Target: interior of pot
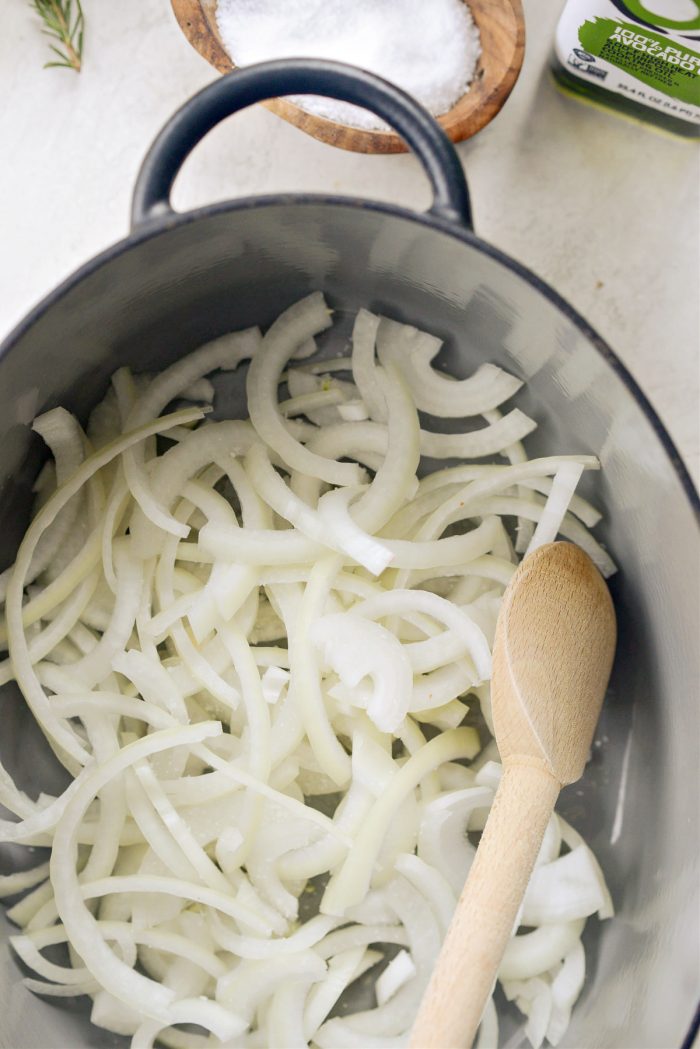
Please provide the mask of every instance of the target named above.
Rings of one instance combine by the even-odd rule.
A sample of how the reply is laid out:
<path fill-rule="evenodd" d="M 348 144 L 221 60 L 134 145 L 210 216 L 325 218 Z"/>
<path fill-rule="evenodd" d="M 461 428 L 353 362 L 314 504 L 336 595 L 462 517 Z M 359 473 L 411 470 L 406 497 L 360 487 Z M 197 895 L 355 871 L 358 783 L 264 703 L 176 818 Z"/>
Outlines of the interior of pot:
<path fill-rule="evenodd" d="M 0 568 L 11 561 L 24 524 L 41 449 L 27 426 L 38 411 L 61 403 L 83 416 L 103 394 L 113 369 L 126 363 L 137 370 L 157 370 L 217 334 L 256 323 L 266 325 L 295 299 L 319 287 L 347 322 L 360 305 L 414 323 L 445 338 L 442 360 L 454 375 L 467 376 L 482 361 L 492 361 L 528 380 L 516 403 L 540 423 L 527 445 L 534 454 L 590 452 L 600 456 L 603 473 L 586 475 L 584 491 L 605 514 L 599 532 L 621 569 L 612 584 L 621 628 L 612 683 L 584 781 L 563 791 L 560 810 L 587 838 L 603 866 L 617 909 L 616 919 L 601 926 L 592 918 L 586 932 L 589 966 L 585 988 L 562 1046 L 680 1047 L 695 1009 L 698 944 L 697 794 L 689 777 L 697 766 L 696 646 L 700 628 L 696 589 L 698 550 L 697 524 L 691 500 L 650 417 L 594 341 L 559 304 L 502 261 L 467 241 L 380 208 L 306 200 L 217 208 L 105 257 L 59 294 L 17 335 L 0 363 Z M 39 1001 L 20 985 L 17 966 L 5 941 L 0 949 L 0 1045 L 15 1047 L 109 1045 L 120 1040 L 89 1026 L 86 1012 Z M 15 689 L 8 686 L 0 692 L 1 759 L 31 794 L 57 787 L 56 773 Z M 217 390 L 216 413 L 237 416 L 245 412 L 242 375 L 222 377 Z M 37 859 L 1 846 L 0 874 Z"/>

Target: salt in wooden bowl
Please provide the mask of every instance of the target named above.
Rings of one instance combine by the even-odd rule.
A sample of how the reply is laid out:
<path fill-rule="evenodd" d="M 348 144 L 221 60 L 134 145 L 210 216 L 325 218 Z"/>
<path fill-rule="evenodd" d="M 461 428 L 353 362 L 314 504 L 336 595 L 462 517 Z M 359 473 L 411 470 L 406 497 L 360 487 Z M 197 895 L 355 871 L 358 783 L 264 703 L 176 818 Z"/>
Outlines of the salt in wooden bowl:
<path fill-rule="evenodd" d="M 437 118 L 451 140 L 457 142 L 470 138 L 492 120 L 501 109 L 513 88 L 521 69 L 524 52 L 525 28 L 521 0 L 469 0 L 469 7 L 480 34 L 482 51 L 474 78 L 468 90 L 450 110 Z M 404 153 L 407 148 L 402 139 L 393 131 L 361 129 L 313 114 L 285 98 L 275 98 L 263 103 L 267 108 L 316 139 L 345 150 L 373 154 Z M 235 66 L 225 49 L 218 31 L 216 16 L 217 0 L 171 0 L 173 11 L 184 34 L 192 46 L 215 68 L 223 74 L 231 72 Z"/>

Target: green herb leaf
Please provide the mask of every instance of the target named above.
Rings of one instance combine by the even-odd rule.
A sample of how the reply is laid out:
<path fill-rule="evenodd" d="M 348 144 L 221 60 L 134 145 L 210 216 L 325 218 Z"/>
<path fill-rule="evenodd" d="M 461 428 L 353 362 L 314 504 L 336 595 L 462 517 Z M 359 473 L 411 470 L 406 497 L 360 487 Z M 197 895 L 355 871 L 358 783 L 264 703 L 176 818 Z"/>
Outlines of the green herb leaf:
<path fill-rule="evenodd" d="M 42 21 L 44 34 L 58 41 L 58 45 L 50 44 L 50 48 L 61 61 L 52 61 L 45 64 L 44 68 L 57 67 L 65 67 L 80 73 L 82 62 L 84 27 L 84 17 L 80 0 L 30 0 L 30 4 Z"/>

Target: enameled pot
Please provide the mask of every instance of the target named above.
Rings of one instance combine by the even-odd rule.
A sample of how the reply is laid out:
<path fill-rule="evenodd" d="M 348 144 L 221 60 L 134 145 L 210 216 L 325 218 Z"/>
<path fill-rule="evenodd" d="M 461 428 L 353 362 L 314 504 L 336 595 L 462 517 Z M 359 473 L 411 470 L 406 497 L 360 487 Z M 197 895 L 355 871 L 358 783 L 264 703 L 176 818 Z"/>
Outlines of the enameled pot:
<path fill-rule="evenodd" d="M 115 367 L 157 370 L 217 334 L 256 323 L 267 325 L 285 306 L 320 287 L 344 319 L 361 305 L 416 324 L 445 338 L 444 361 L 456 375 L 467 375 L 483 360 L 493 361 L 528 381 L 518 403 L 541 424 L 528 443 L 534 453 L 592 452 L 601 458 L 602 473 L 588 476 L 584 488 L 605 513 L 599 532 L 621 568 L 612 583 L 620 624 L 620 640 L 613 680 L 585 779 L 562 794 L 562 812 L 588 837 L 606 872 L 618 913 L 611 923 L 590 922 L 586 935 L 589 963 L 586 985 L 563 1044 L 568 1047 L 675 1049 L 692 1044 L 700 967 L 698 805 L 699 500 L 659 417 L 612 351 L 571 307 L 532 273 L 479 239 L 472 230 L 467 188 L 457 154 L 431 117 L 401 91 L 366 73 L 328 63 L 290 60 L 236 72 L 209 85 L 178 112 L 153 144 L 137 182 L 131 235 L 83 267 L 42 302 L 0 346 L 0 526 L 2 564 L 10 563 L 26 520 L 41 449 L 29 426 L 35 413 L 60 403 L 84 416 L 103 394 Z M 395 205 L 315 194 L 281 194 L 220 203 L 183 214 L 172 211 L 168 194 L 186 155 L 216 123 L 240 109 L 270 96 L 319 93 L 368 106 L 407 140 L 430 178 L 434 202 L 427 214 L 416 214 Z M 0 1045 L 16 1048 L 112 1045 L 119 1040 L 89 1026 L 86 1009 L 56 1006 L 35 998 L 19 984 L 20 972 L 5 941 L 0 952 Z M 32 791 L 55 789 L 61 779 L 17 692 L 7 685 L 0 696 L 0 756 L 22 786 Z M 217 412 L 240 415 L 245 394 L 241 376 L 228 374 L 218 382 Z M 36 861 L 4 846 L 0 850 L 1 871 Z"/>

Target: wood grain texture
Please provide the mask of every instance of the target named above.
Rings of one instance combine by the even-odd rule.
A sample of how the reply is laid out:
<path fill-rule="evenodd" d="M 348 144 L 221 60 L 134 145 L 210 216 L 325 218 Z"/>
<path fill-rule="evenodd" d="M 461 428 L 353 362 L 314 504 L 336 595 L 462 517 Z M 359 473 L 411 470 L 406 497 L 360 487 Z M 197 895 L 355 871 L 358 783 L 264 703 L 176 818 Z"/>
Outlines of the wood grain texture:
<path fill-rule="evenodd" d="M 506 590 L 498 618 L 493 652 L 492 703 L 495 735 L 503 764 L 533 762 L 548 770 L 562 786 L 576 781 L 583 773 L 610 674 L 616 643 L 616 622 L 613 604 L 605 581 L 586 554 L 573 543 L 560 542 L 543 545 L 521 563 Z"/>
<path fill-rule="evenodd" d="M 469 7 L 480 32 L 482 51 L 475 77 L 468 91 L 449 112 L 439 117 L 438 121 L 454 143 L 471 137 L 492 120 L 505 103 L 519 75 L 524 55 L 525 29 L 521 0 L 470 0 Z M 358 129 L 307 112 L 285 98 L 266 100 L 265 106 L 287 121 L 318 140 L 349 151 L 378 154 L 406 152 L 407 146 L 395 132 Z M 173 11 L 180 27 L 192 46 L 219 72 L 228 73 L 235 67 L 226 52 L 218 32 L 215 15 L 217 0 L 171 0 Z M 359 55 L 356 64 L 363 64 Z"/>
<path fill-rule="evenodd" d="M 495 734 L 504 771 L 485 829 L 415 1023 L 410 1044 L 414 1049 L 462 1049 L 472 1045 L 484 1008 L 492 991 L 546 828 L 562 785 L 578 780 L 583 772 L 612 666 L 616 639 L 615 613 L 606 584 L 585 553 L 570 543 L 551 543 L 540 548 L 522 562 L 504 594 L 496 631 L 491 692 Z"/>

